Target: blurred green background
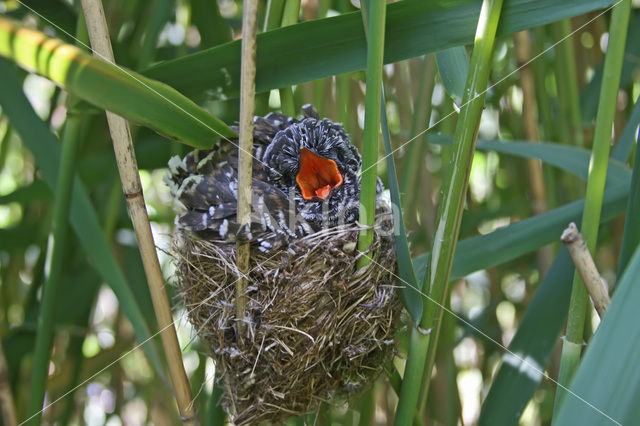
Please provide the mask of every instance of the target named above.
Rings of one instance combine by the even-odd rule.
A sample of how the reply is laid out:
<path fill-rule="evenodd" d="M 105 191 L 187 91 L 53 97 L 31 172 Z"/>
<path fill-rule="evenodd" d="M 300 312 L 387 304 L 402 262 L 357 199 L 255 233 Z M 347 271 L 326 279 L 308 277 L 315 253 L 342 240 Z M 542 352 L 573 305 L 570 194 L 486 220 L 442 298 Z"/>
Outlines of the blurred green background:
<path fill-rule="evenodd" d="M 83 68 L 77 58 L 68 59 L 71 67 L 63 73 L 48 62 L 35 70 L 27 47 L 17 49 L 20 32 L 0 24 L 0 334 L 9 380 L 2 390 L 13 394 L 19 422 L 26 419 L 33 351 L 43 286 L 48 274 L 46 258 L 51 231 L 62 139 L 77 137 L 76 178 L 53 327 L 55 332 L 47 388 L 43 421 L 48 424 L 178 424 L 180 419 L 167 381 L 160 342 L 153 338 L 141 348 L 139 342 L 157 331 L 138 248 L 122 193 L 103 108 L 112 108 L 136 123 L 132 128 L 144 194 L 164 274 L 170 284 L 174 278 L 169 248 L 175 210 L 162 178 L 169 158 L 193 148 L 150 130 L 154 129 L 188 143 L 191 119 L 159 104 L 157 116 L 143 89 L 126 87 L 126 76 L 112 76 L 100 66 Z M 429 396 L 422 417 L 425 424 L 499 424 L 551 424 L 556 384 L 541 377 L 528 378 L 522 366 L 495 376 L 510 352 L 531 360 L 555 380 L 558 376 L 563 328 L 567 316 L 572 273 L 568 259 L 560 253 L 559 234 L 571 220 L 579 223 L 585 191 L 611 18 L 610 1 L 531 2 L 516 0 L 505 2 L 494 49 L 489 83 L 454 264 Z M 384 83 L 389 127 L 411 253 L 419 280 L 427 262 L 443 180 L 451 169 L 451 142 L 463 93 L 480 3 L 474 0 L 423 2 L 407 0 L 388 3 Z M 363 146 L 366 47 L 358 5 L 345 0 L 302 0 L 296 17 L 294 0 L 260 1 L 256 114 L 276 111 L 297 115 L 303 103 L 313 103 L 322 116 L 343 124 L 357 146 Z M 117 64 L 173 87 L 212 116 L 231 126 L 238 120 L 239 42 L 228 43 L 241 37 L 241 1 L 230 0 L 107 0 L 103 1 Z M 612 150 L 595 259 L 603 279 L 615 290 L 629 264 L 628 285 L 640 286 L 629 262 L 638 244 L 639 163 L 636 151 L 640 118 L 640 4 L 632 4 L 612 132 Z M 70 0 L 0 1 L 0 19 L 76 46 L 84 34 L 79 6 Z M 215 367 L 187 321 L 184 307 L 167 285 L 186 367 L 202 424 L 225 424 L 214 385 Z M 338 401 L 289 424 L 392 424 L 398 397 L 384 376 L 372 390 L 347 402 Z M 584 368 L 629 367 L 628 397 L 637 387 L 638 324 L 629 308 L 640 303 L 637 290 L 612 306 L 612 326 L 602 331 L 610 352 Z M 408 315 L 398 331 L 395 369 L 403 373 L 408 337 Z M 598 406 L 608 414 L 606 399 L 617 386 L 607 382 L 590 386 L 603 394 Z M 589 304 L 584 340 L 588 341 L 601 322 Z M 583 404 L 589 422 L 607 424 L 607 419 Z M 386 162 L 378 162 L 378 175 L 388 184 Z M 95 74 L 114 82 L 114 89 L 104 90 Z M 282 19 L 285 6 L 294 8 L 293 18 Z M 633 345 L 622 352 L 614 348 L 623 342 Z"/>

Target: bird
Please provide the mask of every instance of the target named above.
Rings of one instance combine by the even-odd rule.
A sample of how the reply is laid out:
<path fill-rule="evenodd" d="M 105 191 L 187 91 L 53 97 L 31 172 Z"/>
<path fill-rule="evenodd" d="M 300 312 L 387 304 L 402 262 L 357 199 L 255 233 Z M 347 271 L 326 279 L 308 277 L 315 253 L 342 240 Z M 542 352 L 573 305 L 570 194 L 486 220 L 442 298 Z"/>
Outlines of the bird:
<path fill-rule="evenodd" d="M 250 226 L 242 227 L 237 220 L 238 168 L 238 141 L 223 141 L 211 150 L 193 150 L 183 158 L 175 156 L 168 161 L 168 171 L 164 178 L 180 212 L 176 217 L 176 226 L 179 230 L 194 233 L 201 238 L 218 241 L 256 241 L 260 251 L 265 252 L 284 247 L 294 239 L 305 237 L 322 229 L 357 222 L 359 211 L 361 156 L 341 124 L 321 117 L 311 104 L 303 105 L 301 119 L 274 112 L 253 118 L 252 214 Z M 380 182 L 377 191 L 382 191 Z"/>

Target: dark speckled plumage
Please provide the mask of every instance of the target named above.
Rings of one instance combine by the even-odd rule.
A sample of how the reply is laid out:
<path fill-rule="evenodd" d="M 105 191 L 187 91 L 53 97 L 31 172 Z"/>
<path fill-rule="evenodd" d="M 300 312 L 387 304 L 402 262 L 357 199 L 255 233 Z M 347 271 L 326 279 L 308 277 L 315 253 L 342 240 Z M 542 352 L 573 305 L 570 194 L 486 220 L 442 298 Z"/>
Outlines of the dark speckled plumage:
<path fill-rule="evenodd" d="M 191 152 L 183 159 L 174 156 L 169 162 L 169 172 L 165 178 L 177 203 L 185 211 L 176 218 L 176 224 L 180 229 L 193 231 L 207 239 L 232 241 L 238 238 L 258 240 L 261 250 L 266 251 L 285 245 L 290 239 L 307 235 L 321 228 L 356 222 L 358 216 L 360 155 L 341 126 L 326 119 L 320 119 L 311 105 L 303 107 L 304 116 L 300 120 L 272 112 L 264 117 L 254 117 L 254 150 L 252 191 L 252 224 L 249 230 L 240 230 L 236 220 L 238 148 L 227 141 L 213 150 Z M 305 148 L 322 157 L 335 161 L 343 179 L 342 184 L 333 188 L 325 200 L 316 197 L 310 200 L 304 199 L 296 182 L 301 148 Z"/>

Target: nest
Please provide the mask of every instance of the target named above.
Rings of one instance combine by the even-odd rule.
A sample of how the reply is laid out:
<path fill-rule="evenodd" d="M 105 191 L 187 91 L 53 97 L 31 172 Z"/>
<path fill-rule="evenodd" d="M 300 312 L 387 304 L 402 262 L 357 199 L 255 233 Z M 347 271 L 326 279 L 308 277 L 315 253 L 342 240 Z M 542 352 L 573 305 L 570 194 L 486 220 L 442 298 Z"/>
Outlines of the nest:
<path fill-rule="evenodd" d="M 380 373 L 393 351 L 393 337 L 396 319 L 400 310 L 395 283 L 395 253 L 392 237 L 376 235 L 368 253 L 374 261 L 367 267 L 356 270 L 355 265 L 360 254 L 355 250 L 359 228 L 355 224 L 325 230 L 293 241 L 286 249 L 275 252 L 263 253 L 252 247 L 246 317 L 241 320 L 235 314 L 235 284 L 239 275 L 235 265 L 235 244 L 194 238 L 193 234 L 178 231 L 174 250 L 177 256 L 178 287 L 199 336 L 208 342 L 225 390 L 223 406 L 236 425 L 255 424 L 263 421 L 278 422 L 289 416 L 300 415 L 317 408 L 320 402 L 336 397 L 347 397 L 367 387 Z M 242 338 L 238 339 L 238 321 L 242 322 Z"/>

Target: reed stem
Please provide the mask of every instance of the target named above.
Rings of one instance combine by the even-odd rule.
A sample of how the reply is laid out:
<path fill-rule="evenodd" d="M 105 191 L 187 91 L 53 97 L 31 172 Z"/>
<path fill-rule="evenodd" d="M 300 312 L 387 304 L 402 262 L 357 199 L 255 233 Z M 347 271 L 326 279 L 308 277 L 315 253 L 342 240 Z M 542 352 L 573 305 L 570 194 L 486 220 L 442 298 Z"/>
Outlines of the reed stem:
<path fill-rule="evenodd" d="M 564 132 L 565 143 L 571 142 L 574 146 L 584 147 L 584 140 L 580 107 L 580 101 L 577 74 L 576 61 L 576 57 L 573 43 L 568 38 L 571 33 L 571 23 L 568 18 L 554 24 L 555 33 L 558 40 L 564 40 L 557 46 L 558 54 L 556 72 L 557 76 L 558 98 L 565 121 L 563 128 Z"/>
<path fill-rule="evenodd" d="M 432 368 L 434 363 L 445 298 L 448 293 L 448 285 L 468 183 L 469 173 L 477 139 L 477 132 L 484 103 L 484 94 L 487 87 L 495 36 L 502 6 L 502 0 L 484 0 L 482 6 L 477 27 L 473 52 L 470 63 L 470 69 L 465 88 L 462 106 L 454 137 L 452 169 L 448 175 L 438 212 L 438 216 L 431 254 L 431 259 L 426 272 L 422 288 L 428 295 L 423 298 L 424 308 L 419 326 L 412 327 L 408 357 L 395 420 L 396 425 L 409 425 L 417 414 L 418 399 L 424 382 L 424 398 L 427 397 Z"/>
<path fill-rule="evenodd" d="M 623 0 L 613 8 L 610 24 L 610 35 L 605 62 L 590 164 L 585 205 L 580 229 L 590 252 L 594 253 L 597 239 L 606 179 L 612 135 L 612 128 L 616 110 L 618 92 L 631 6 L 631 0 Z M 587 314 L 588 296 L 579 274 L 575 272 L 574 276 L 565 337 L 562 351 L 558 381 L 563 387 L 557 387 L 554 409 L 554 419 L 566 394 L 565 388 L 569 385 L 578 366 L 583 343 L 584 325 Z"/>
<path fill-rule="evenodd" d="M 253 145 L 253 117 L 255 106 L 255 93 L 257 16 L 258 0 L 243 0 L 243 34 L 241 52 L 241 86 L 239 136 L 239 172 L 237 208 L 239 225 L 250 227 L 251 216 Z M 236 312 L 238 337 L 241 342 L 244 337 L 244 321 L 247 300 L 246 291 L 248 283 L 246 275 L 249 271 L 250 255 L 250 243 L 243 241 L 238 241 L 236 247 L 236 265 L 241 276 L 236 283 Z"/>
<path fill-rule="evenodd" d="M 54 335 L 55 319 L 55 312 L 63 266 L 66 254 L 66 248 L 69 231 L 69 214 L 77 154 L 81 139 L 82 116 L 70 114 L 67 118 L 62 137 L 62 153 L 60 161 L 59 175 L 55 193 L 53 220 L 50 233 L 45 264 L 45 281 L 43 291 L 35 345 L 27 413 L 30 417 L 25 421 L 29 425 L 37 425 L 41 423 L 44 399 L 49 369 L 50 358 Z M 79 101 L 74 97 L 70 97 L 68 101 L 68 109 L 72 111 Z M 75 34 L 82 40 L 88 41 L 82 32 L 78 30 Z M 83 24 L 84 20 L 78 25 Z"/>
<path fill-rule="evenodd" d="M 380 126 L 381 94 L 386 6 L 386 1 L 369 1 L 367 8 L 361 12 L 367 17 L 364 21 L 366 26 L 367 44 L 366 88 L 365 103 L 365 123 L 363 137 L 363 152 L 360 203 L 359 223 L 368 229 L 360 231 L 358 242 L 358 252 L 365 253 L 373 242 L 374 230 L 377 175 L 378 145 L 378 138 Z M 357 267 L 360 268 L 370 263 L 368 256 L 364 255 L 358 259 Z"/>
<path fill-rule="evenodd" d="M 168 364 L 171 381 L 181 416 L 185 424 L 199 424 L 192 399 L 189 384 L 182 360 L 181 348 L 178 341 L 168 298 L 165 289 L 165 284 L 157 255 L 148 217 L 129 126 L 125 119 L 107 111 L 107 119 L 115 153 L 123 190 L 138 242 L 145 273 L 148 283 L 163 346 Z M 110 62 L 115 63 L 102 3 L 98 0 L 82 0 L 82 5 L 93 52 Z"/>
<path fill-rule="evenodd" d="M 533 142 L 538 142 L 539 138 L 535 84 L 535 78 L 529 63 L 531 59 L 531 44 L 528 31 L 522 31 L 514 34 L 514 44 L 517 62 L 519 70 L 523 97 L 522 114 L 526 140 Z M 547 211 L 547 200 L 543 170 L 541 161 L 534 159 L 528 159 L 527 163 L 532 202 L 532 210 L 535 215 L 541 214 Z M 551 246 L 544 246 L 538 252 L 538 266 L 542 276 L 546 273 L 553 261 L 553 254 Z"/>
<path fill-rule="evenodd" d="M 282 17 L 281 27 L 284 27 L 297 24 L 300 8 L 300 0 L 286 0 Z M 296 115 L 296 110 L 293 92 L 291 85 L 280 89 L 279 90 L 282 113 L 292 117 Z"/>

